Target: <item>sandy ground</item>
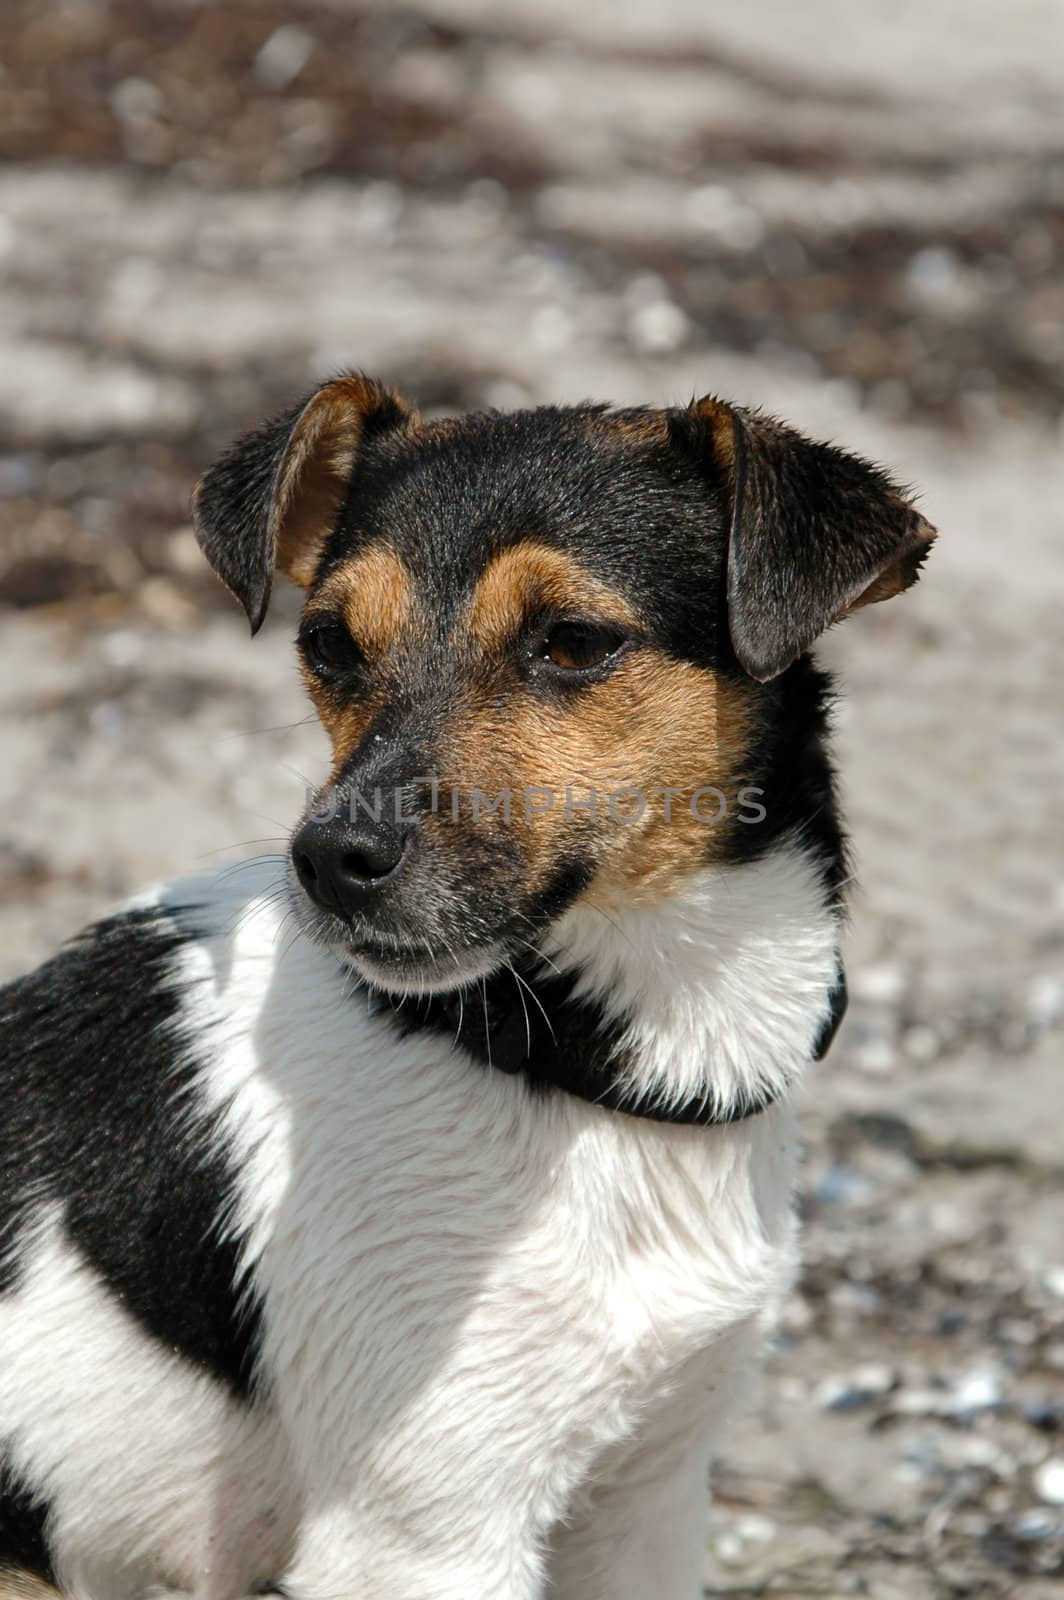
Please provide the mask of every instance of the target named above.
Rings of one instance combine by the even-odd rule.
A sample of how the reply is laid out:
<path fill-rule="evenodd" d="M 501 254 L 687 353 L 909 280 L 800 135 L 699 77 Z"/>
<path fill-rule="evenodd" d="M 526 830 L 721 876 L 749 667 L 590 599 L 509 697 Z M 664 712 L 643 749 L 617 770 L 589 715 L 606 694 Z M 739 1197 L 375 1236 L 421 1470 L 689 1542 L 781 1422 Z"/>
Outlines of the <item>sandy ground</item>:
<path fill-rule="evenodd" d="M 294 674 L 289 600 L 255 643 L 203 570 L 186 522 L 190 484 L 222 441 L 318 374 L 353 363 L 397 381 L 430 409 L 584 397 L 672 402 L 709 389 L 768 408 L 883 459 L 917 488 L 942 541 L 917 592 L 839 628 L 823 651 L 840 675 L 839 748 L 860 873 L 849 954 L 854 1003 L 843 1036 L 804 1092 L 806 1270 L 757 1401 L 721 1461 L 706 1573 L 708 1594 L 1048 1600 L 1064 1583 L 1064 858 L 1062 839 L 1064 248 L 1064 14 L 1055 0 L 885 5 L 564 5 L 556 0 L 420 0 L 406 7 L 256 0 L 223 8 L 161 0 L 9 2 L 0 16 L 0 848 L 0 972 L 16 974 L 129 889 L 217 857 L 273 847 L 325 759 Z"/>

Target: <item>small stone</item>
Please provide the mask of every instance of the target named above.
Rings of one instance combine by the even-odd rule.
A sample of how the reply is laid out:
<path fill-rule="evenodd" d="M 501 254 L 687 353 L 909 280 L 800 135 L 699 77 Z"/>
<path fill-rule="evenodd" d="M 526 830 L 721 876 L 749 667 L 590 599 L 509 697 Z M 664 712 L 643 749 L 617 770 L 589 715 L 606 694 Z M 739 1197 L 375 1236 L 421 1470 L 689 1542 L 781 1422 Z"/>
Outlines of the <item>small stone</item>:
<path fill-rule="evenodd" d="M 1040 1027 L 1049 1027 L 1064 1019 L 1064 981 L 1053 975 L 1044 974 L 1035 978 L 1030 984 L 1027 997 L 1030 1020 Z"/>
<path fill-rule="evenodd" d="M 738 1566 L 744 1564 L 748 1555 L 747 1547 L 734 1531 L 720 1533 L 713 1542 L 714 1553 L 719 1561 L 728 1566 Z"/>
<path fill-rule="evenodd" d="M 1056 1456 L 1048 1459 L 1037 1468 L 1033 1475 L 1033 1486 L 1040 1500 L 1047 1504 L 1059 1506 L 1064 1506 L 1064 1457 Z"/>
<path fill-rule="evenodd" d="M 37 464 L 31 456 L 25 455 L 0 456 L 0 498 L 23 495 L 32 492 L 36 489 L 40 476 Z"/>
<path fill-rule="evenodd" d="M 1053 1538 L 1057 1533 L 1059 1526 L 1059 1520 L 1050 1514 L 1040 1510 L 1034 1509 L 1020 1513 L 1013 1521 L 1011 1530 L 1015 1538 L 1023 1542 L 1040 1542 Z"/>
<path fill-rule="evenodd" d="M 882 1310 L 882 1297 L 878 1290 L 867 1284 L 843 1281 L 829 1291 L 828 1300 L 832 1313 L 841 1321 L 855 1321 L 862 1317 L 876 1316 Z"/>
<path fill-rule="evenodd" d="M 122 669 L 131 667 L 142 658 L 144 651 L 144 644 L 140 635 L 131 629 L 115 629 L 102 637 L 100 645 L 101 653 L 111 666 Z"/>
<path fill-rule="evenodd" d="M 956 1469 L 964 1468 L 988 1470 L 992 1468 L 999 1469 L 999 1475 L 1008 1478 L 1014 1474 L 1014 1464 L 1003 1458 L 1002 1453 L 992 1439 L 980 1433 L 954 1435 L 944 1441 L 944 1454 L 948 1465 Z"/>
<path fill-rule="evenodd" d="M 89 724 L 93 734 L 103 741 L 116 742 L 122 739 L 128 724 L 128 716 L 124 709 L 113 701 L 101 700 L 92 707 L 89 713 Z"/>
<path fill-rule="evenodd" d="M 840 1377 L 831 1377 L 823 1381 L 816 1390 L 815 1399 L 818 1408 L 825 1411 L 846 1412 L 859 1409 L 865 1405 L 866 1397 L 854 1388 L 848 1380 Z"/>
<path fill-rule="evenodd" d="M 1044 1398 L 1038 1398 L 1025 1402 L 1022 1409 L 1023 1416 L 1028 1425 L 1042 1432 L 1055 1432 L 1064 1427 L 1064 1407 Z"/>
<path fill-rule="evenodd" d="M 561 306 L 554 304 L 548 304 L 539 308 L 532 317 L 530 330 L 535 341 L 546 349 L 555 350 L 563 348 L 570 343 L 574 331 L 571 318 Z"/>
<path fill-rule="evenodd" d="M 1029 1319 L 1009 1317 L 1002 1319 L 998 1325 L 998 1331 L 1001 1339 L 1008 1343 L 1029 1347 L 1037 1343 L 1039 1332 L 1037 1325 Z"/>
<path fill-rule="evenodd" d="M 954 1388 L 949 1403 L 949 1413 L 955 1417 L 968 1417 L 999 1407 L 1003 1398 L 1003 1391 L 1000 1377 L 996 1371 L 990 1368 L 977 1368 L 962 1376 Z"/>
<path fill-rule="evenodd" d="M 941 1041 L 936 1031 L 926 1024 L 914 1024 L 904 1031 L 901 1041 L 903 1051 L 910 1060 L 922 1064 L 927 1064 L 937 1059 L 941 1051 Z"/>
<path fill-rule="evenodd" d="M 1048 1293 L 1055 1298 L 1064 1300 L 1064 1265 L 1054 1265 L 1047 1268 L 1043 1275 L 1043 1284 Z"/>
<path fill-rule="evenodd" d="M 156 84 L 146 78 L 130 77 L 121 80 L 112 90 L 110 98 L 112 111 L 121 122 L 139 124 L 158 120 L 165 114 L 166 106 L 165 98 Z"/>
<path fill-rule="evenodd" d="M 764 238 L 764 224 L 759 214 L 730 190 L 721 185 L 710 184 L 693 189 L 687 199 L 687 213 L 693 223 L 715 237 L 727 247 L 741 251 L 756 249 Z"/>
<path fill-rule="evenodd" d="M 860 968 L 853 976 L 852 982 L 855 998 L 871 1003 L 893 1005 L 902 997 L 906 986 L 905 972 L 899 964 L 888 962 L 879 962 Z"/>
<path fill-rule="evenodd" d="M 889 1393 L 895 1386 L 897 1378 L 893 1369 L 884 1363 L 865 1363 L 856 1369 L 854 1376 L 854 1384 L 871 1398 L 877 1398 Z"/>
<path fill-rule="evenodd" d="M 636 308 L 629 317 L 628 330 L 633 344 L 639 349 L 648 353 L 668 353 L 679 349 L 686 339 L 689 331 L 689 321 L 683 310 L 665 298 Z"/>
<path fill-rule="evenodd" d="M 922 1484 L 938 1480 L 942 1474 L 943 1465 L 938 1440 L 929 1435 L 911 1441 L 905 1446 L 894 1468 L 894 1475 L 900 1481 L 912 1484 Z"/>
<path fill-rule="evenodd" d="M 739 1537 L 747 1544 L 764 1546 L 769 1544 L 775 1539 L 777 1532 L 776 1525 L 768 1518 L 751 1514 L 744 1517 L 736 1523 L 735 1530 Z"/>
<path fill-rule="evenodd" d="M 864 1202 L 874 1193 L 875 1187 L 866 1176 L 854 1168 L 840 1164 L 834 1164 L 824 1172 L 816 1186 L 815 1193 L 818 1202 L 828 1205 L 852 1205 Z"/>
<path fill-rule="evenodd" d="M 967 308 L 972 298 L 973 288 L 960 257 L 952 250 L 940 247 L 919 249 L 910 259 L 906 269 L 906 277 L 910 290 L 923 302 L 941 313 L 958 313 Z"/>
<path fill-rule="evenodd" d="M 896 1381 L 895 1373 L 885 1365 L 870 1363 L 859 1367 L 850 1377 L 831 1377 L 823 1381 L 816 1391 L 815 1399 L 819 1409 L 836 1412 L 848 1412 L 861 1409 L 890 1392 Z"/>
<path fill-rule="evenodd" d="M 721 1564 L 732 1567 L 745 1567 L 756 1561 L 760 1554 L 777 1538 L 776 1524 L 766 1517 L 752 1512 L 722 1526 L 711 1541 L 712 1553 Z"/>
<path fill-rule="evenodd" d="M 853 1063 L 858 1070 L 870 1076 L 883 1076 L 891 1072 L 895 1065 L 895 1051 L 889 1040 L 884 1035 L 871 1035 L 856 1046 L 852 1053 Z"/>
<path fill-rule="evenodd" d="M 255 58 L 253 70 L 258 81 L 266 88 L 277 91 L 285 89 L 298 78 L 314 51 L 316 42 L 312 34 L 296 24 L 286 24 L 276 29 L 264 43 Z"/>
<path fill-rule="evenodd" d="M 900 1391 L 893 1399 L 893 1409 L 897 1414 L 915 1417 L 940 1415 L 948 1409 L 948 1399 L 942 1392 L 927 1388 L 914 1388 Z"/>

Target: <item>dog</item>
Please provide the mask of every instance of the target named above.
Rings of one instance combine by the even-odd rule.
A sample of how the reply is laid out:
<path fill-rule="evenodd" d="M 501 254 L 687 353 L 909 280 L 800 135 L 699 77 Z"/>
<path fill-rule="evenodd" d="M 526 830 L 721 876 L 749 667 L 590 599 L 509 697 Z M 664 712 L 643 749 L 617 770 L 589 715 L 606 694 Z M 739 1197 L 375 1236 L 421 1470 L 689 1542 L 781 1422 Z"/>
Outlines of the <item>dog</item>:
<path fill-rule="evenodd" d="M 10 1594 L 53 1588 L 77 1600 L 239 1600 L 266 1594 L 309 1600 L 692 1600 L 701 1593 L 709 1463 L 795 1275 L 793 1084 L 828 1045 L 846 1002 L 839 941 L 849 869 L 828 747 L 829 685 L 809 649 L 831 623 L 912 585 L 935 532 L 882 470 L 759 414 L 709 397 L 677 409 L 552 408 L 426 421 L 386 386 L 355 374 L 335 380 L 232 446 L 199 485 L 193 514 L 202 551 L 259 629 L 277 569 L 305 591 L 297 646 L 309 694 L 333 744 L 332 772 L 296 826 L 289 852 L 164 886 L 98 923 L 3 995 L 0 1256 L 0 1564 Z"/>

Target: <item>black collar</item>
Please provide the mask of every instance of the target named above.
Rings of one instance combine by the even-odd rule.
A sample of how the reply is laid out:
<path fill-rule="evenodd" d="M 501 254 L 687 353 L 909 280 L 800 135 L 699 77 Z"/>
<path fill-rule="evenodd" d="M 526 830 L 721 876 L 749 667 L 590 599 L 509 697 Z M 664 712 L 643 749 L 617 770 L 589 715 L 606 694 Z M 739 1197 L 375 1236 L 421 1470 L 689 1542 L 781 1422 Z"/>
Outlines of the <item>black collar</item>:
<path fill-rule="evenodd" d="M 766 1082 L 746 1100 L 721 1108 L 708 1093 L 675 1105 L 663 1105 L 648 1097 L 633 1096 L 623 1085 L 626 1059 L 622 1024 L 610 1023 L 598 1005 L 574 994 L 570 980 L 529 968 L 503 969 L 481 985 L 404 1004 L 384 994 L 379 998 L 405 1033 L 427 1029 L 449 1036 L 490 1069 L 523 1076 L 540 1090 L 558 1089 L 611 1110 L 664 1123 L 711 1126 L 737 1122 L 764 1111 L 780 1097 L 780 1086 Z M 824 1058 L 846 1013 L 847 997 L 845 974 L 840 960 L 837 979 L 829 997 L 829 1007 L 814 1049 L 815 1060 Z"/>

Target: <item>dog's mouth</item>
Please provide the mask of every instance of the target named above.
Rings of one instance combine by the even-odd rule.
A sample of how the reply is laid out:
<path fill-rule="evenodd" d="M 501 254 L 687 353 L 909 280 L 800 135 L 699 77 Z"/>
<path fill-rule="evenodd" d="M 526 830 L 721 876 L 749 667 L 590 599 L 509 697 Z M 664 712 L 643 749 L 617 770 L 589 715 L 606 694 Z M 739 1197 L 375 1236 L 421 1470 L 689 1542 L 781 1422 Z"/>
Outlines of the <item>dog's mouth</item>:
<path fill-rule="evenodd" d="M 289 872 L 289 890 L 295 918 L 306 938 L 329 951 L 372 988 L 398 996 L 454 993 L 479 984 L 517 961 L 536 960 L 540 935 L 574 897 L 584 880 L 570 868 L 550 881 L 538 899 L 521 903 L 489 883 L 478 898 L 452 881 L 442 886 L 428 877 L 407 894 L 399 893 L 367 907 L 314 903 L 294 868 Z"/>

